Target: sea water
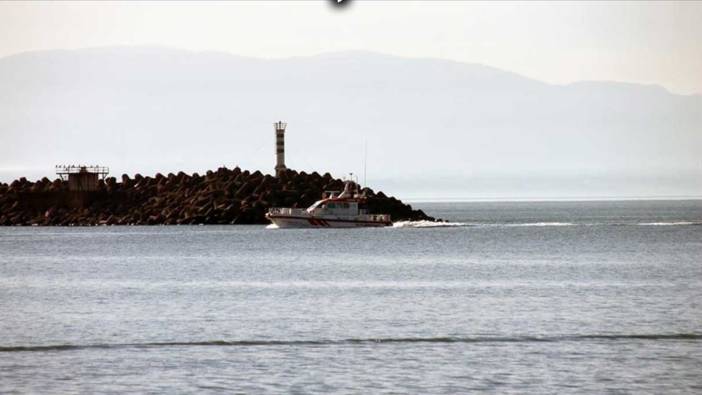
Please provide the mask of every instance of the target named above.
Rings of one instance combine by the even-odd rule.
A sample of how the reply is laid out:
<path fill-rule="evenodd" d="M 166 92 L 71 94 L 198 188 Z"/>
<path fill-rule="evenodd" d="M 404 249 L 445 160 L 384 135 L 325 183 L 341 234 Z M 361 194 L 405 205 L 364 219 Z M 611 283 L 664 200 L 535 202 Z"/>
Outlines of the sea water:
<path fill-rule="evenodd" d="M 702 391 L 702 201 L 640 201 L 636 202 L 466 203 L 416 204 L 427 213 L 451 221 L 445 224 L 401 223 L 385 229 L 331 229 L 279 230 L 258 226 L 188 226 L 55 228 L 29 227 L 0 228 L 0 392 L 63 393 L 128 392 L 177 393 L 203 392 L 278 393 L 443 393 L 487 392 L 502 393 L 626 392 L 637 393 L 692 393 Z"/>

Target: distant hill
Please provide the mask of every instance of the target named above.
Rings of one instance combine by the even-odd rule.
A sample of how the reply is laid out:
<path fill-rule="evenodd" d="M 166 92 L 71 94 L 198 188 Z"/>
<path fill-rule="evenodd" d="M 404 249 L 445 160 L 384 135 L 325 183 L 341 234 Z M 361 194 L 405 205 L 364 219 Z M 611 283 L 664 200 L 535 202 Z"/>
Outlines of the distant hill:
<path fill-rule="evenodd" d="M 289 168 L 329 171 L 338 176 L 348 172 L 362 173 L 365 141 L 368 147 L 368 178 L 373 188 L 394 188 L 411 196 L 571 196 L 608 195 L 615 196 L 689 194 L 702 193 L 702 96 L 673 95 L 661 87 L 611 82 L 583 82 L 563 86 L 547 84 L 490 67 L 435 59 L 412 59 L 365 52 L 348 52 L 275 60 L 252 59 L 221 53 L 142 47 L 119 47 L 60 51 L 28 52 L 0 59 L 0 180 L 6 182 L 20 175 L 49 175 L 55 164 L 80 163 L 109 165 L 117 177 L 122 173 L 151 173 L 183 170 L 198 171 L 223 165 L 272 171 L 274 163 L 273 121 L 288 120 L 287 157 Z"/>

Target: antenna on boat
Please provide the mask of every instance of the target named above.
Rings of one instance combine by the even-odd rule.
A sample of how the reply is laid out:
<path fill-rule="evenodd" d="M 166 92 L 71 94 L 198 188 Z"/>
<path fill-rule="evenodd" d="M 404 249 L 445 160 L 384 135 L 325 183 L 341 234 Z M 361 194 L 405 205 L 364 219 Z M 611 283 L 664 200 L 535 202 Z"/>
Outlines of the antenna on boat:
<path fill-rule="evenodd" d="M 345 186 L 345 190 L 350 186 L 354 189 L 351 191 L 352 197 L 356 197 L 360 195 L 360 188 L 359 183 L 358 176 L 351 172 L 350 174 L 349 172 L 349 181 Z"/>
<path fill-rule="evenodd" d="M 368 186 L 366 184 L 367 178 L 366 179 L 367 174 L 367 140 L 364 140 L 364 151 L 363 174 L 363 186 L 364 188 Z"/>

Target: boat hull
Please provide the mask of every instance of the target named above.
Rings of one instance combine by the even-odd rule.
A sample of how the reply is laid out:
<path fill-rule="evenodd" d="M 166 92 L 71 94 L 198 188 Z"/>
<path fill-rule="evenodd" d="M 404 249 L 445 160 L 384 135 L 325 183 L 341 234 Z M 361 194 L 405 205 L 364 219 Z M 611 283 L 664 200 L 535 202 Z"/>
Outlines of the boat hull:
<path fill-rule="evenodd" d="M 283 216 L 271 215 L 267 215 L 267 218 L 274 224 L 280 228 L 347 228 L 370 227 L 384 227 L 393 225 L 389 222 L 346 219 L 332 218 L 310 217 Z"/>

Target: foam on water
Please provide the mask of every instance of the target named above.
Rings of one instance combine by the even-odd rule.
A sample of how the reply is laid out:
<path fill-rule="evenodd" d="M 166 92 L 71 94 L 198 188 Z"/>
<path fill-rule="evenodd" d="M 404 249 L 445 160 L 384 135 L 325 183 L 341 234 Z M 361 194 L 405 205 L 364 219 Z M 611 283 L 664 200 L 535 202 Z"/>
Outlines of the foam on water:
<path fill-rule="evenodd" d="M 639 223 L 636 225 L 645 226 L 678 226 L 697 225 L 702 224 L 702 223 L 696 222 L 680 221 L 678 222 L 657 222 L 643 223 Z"/>
<path fill-rule="evenodd" d="M 534 223 L 516 223 L 502 224 L 498 224 L 498 226 L 523 227 L 540 227 L 563 226 L 575 226 L 576 224 L 568 222 L 536 222 Z"/>
<path fill-rule="evenodd" d="M 398 228 L 424 228 L 447 227 L 538 227 L 561 226 L 575 226 L 578 224 L 566 222 L 545 222 L 523 223 L 476 223 L 454 222 L 438 222 L 425 220 L 423 221 L 400 221 L 393 223 L 393 227 Z"/>
<path fill-rule="evenodd" d="M 393 228 L 425 228 L 448 227 L 459 227 L 470 226 L 469 224 L 458 222 L 440 222 L 425 220 L 419 221 L 398 221 L 393 223 Z"/>
<path fill-rule="evenodd" d="M 454 222 L 413 221 L 400 221 L 393 223 L 393 228 L 425 228 L 448 227 L 559 227 L 582 226 L 685 226 L 702 225 L 702 222 L 683 221 L 667 222 L 628 223 L 601 222 L 591 223 L 555 222 L 536 222 L 514 223 L 476 223 Z"/>

